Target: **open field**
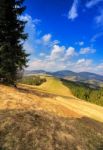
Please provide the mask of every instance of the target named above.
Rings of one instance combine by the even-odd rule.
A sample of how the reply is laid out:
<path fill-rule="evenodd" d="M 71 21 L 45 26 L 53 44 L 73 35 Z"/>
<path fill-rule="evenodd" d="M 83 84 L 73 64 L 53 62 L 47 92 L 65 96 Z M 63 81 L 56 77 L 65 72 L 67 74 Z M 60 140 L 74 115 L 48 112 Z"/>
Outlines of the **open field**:
<path fill-rule="evenodd" d="M 61 80 L 52 76 L 42 75 L 41 74 L 41 78 L 45 78 L 46 80 L 47 81 L 38 86 L 29 85 L 25 84 L 23 85 L 19 85 L 19 87 L 25 88 L 23 89 L 31 90 L 33 93 L 34 91 L 36 92 L 47 94 L 55 97 L 53 99 L 52 97 L 52 103 L 55 104 L 53 103 L 60 105 L 65 106 L 65 107 L 73 110 L 84 116 L 86 116 L 96 120 L 99 121 L 103 122 L 103 116 L 102 118 L 103 111 L 103 107 L 98 106 L 94 104 L 92 104 L 83 100 L 81 100 L 78 98 L 77 98 L 74 96 L 73 95 L 71 91 L 73 91 L 70 89 L 74 89 L 74 91 L 77 87 L 77 89 L 78 90 L 78 88 L 81 88 L 78 92 L 79 95 L 85 91 L 89 90 L 88 87 L 83 86 L 85 85 L 80 84 L 80 87 L 77 86 L 79 85 L 75 83 L 74 83 L 64 80 L 61 81 Z M 47 101 L 50 102 L 51 100 Z M 46 100 L 48 100 L 47 98 Z"/>
<path fill-rule="evenodd" d="M 52 95 L 50 96 L 54 96 L 52 98 L 48 97 L 50 98 L 45 97 L 46 101 L 51 102 L 53 104 L 61 105 L 67 108 L 68 109 L 70 109 L 79 114 L 83 116 L 85 116 L 96 120 L 99 121 L 103 122 L 103 107 L 87 102 L 83 100 L 81 100 L 75 97 L 70 93 L 70 96 L 68 92 L 68 98 L 67 96 L 65 97 L 66 96 L 61 97 L 61 95 L 57 94 L 59 95 L 55 94 L 57 95 L 53 94 L 53 95 L 50 93 L 50 95 L 49 94 L 48 92 L 48 96 Z M 23 85 L 23 88 L 29 90 L 31 87 L 32 92 L 38 92 L 38 90 L 38 89 L 32 87 L 34 86 Z M 46 92 L 47 91 L 39 90 L 39 93 L 43 93 L 42 94 L 44 93 L 45 96 Z M 20 85 L 19 87 L 21 87 Z"/>
<path fill-rule="evenodd" d="M 52 94 L 52 95 L 65 97 L 65 98 L 70 96 L 75 97 L 100 106 L 103 106 L 103 88 L 101 87 L 91 85 L 93 84 L 88 84 L 80 82 L 76 82 L 70 81 L 63 79 L 57 78 L 46 74 L 42 75 L 38 74 L 40 75 L 36 75 L 28 76 L 24 77 L 20 83 L 24 84 L 25 87 L 29 87 L 31 89 L 36 89 L 41 92 Z M 41 83 L 38 85 L 36 85 L 36 83 Z M 43 81 L 45 82 L 42 82 Z"/>
<path fill-rule="evenodd" d="M 67 96 L 73 96 L 70 90 L 66 86 L 62 84 L 62 80 L 61 82 L 60 79 L 57 78 L 52 76 L 44 75 L 40 75 L 41 78 L 45 78 L 46 80 L 47 81 L 42 84 L 38 86 L 32 85 L 27 85 L 27 84 L 23 86 L 26 86 L 30 88 L 33 88 L 34 90 L 34 88 L 42 92 L 45 92 L 51 94 L 49 93 L 57 95 L 65 96 L 69 97 Z M 32 77 L 33 79 L 33 76 Z"/>
<path fill-rule="evenodd" d="M 64 116 L 68 116 L 69 113 L 70 115 L 70 110 L 69 110 L 64 107 L 53 102 L 52 101 L 53 98 L 55 101 L 55 97 L 51 95 L 44 93 L 40 93 L 40 91 L 35 90 L 35 89 L 31 91 L 29 87 L 27 89 L 27 87 L 23 85 L 23 87 L 21 86 L 20 85 L 18 89 L 11 88 L 6 86 L 0 85 L 0 110 L 6 110 L 10 109 L 14 110 L 17 109 L 34 110 L 34 109 L 39 110 L 48 111 L 64 117 Z M 73 110 L 73 114 L 72 112 L 71 115 L 72 117 L 72 113 L 74 117 L 75 116 L 80 116 L 78 115 Z"/>
<path fill-rule="evenodd" d="M 60 150 L 98 150 L 103 148 L 103 125 L 101 115 L 103 114 L 102 107 L 97 106 L 83 101 L 78 101 L 70 95 L 68 98 L 64 98 L 43 92 L 41 92 L 36 89 L 31 88 L 26 86 L 21 86 L 17 89 L 11 88 L 6 86 L 0 85 L 0 150 L 38 150 L 38 149 L 42 150 L 55 150 L 53 149 Z M 96 119 L 93 114 L 99 112 L 98 117 L 100 118 Z M 87 114 L 90 112 L 94 112 L 89 115 Z M 95 121 L 94 119 L 99 120 L 100 121 Z M 88 110 L 86 110 L 87 108 L 88 106 Z"/>

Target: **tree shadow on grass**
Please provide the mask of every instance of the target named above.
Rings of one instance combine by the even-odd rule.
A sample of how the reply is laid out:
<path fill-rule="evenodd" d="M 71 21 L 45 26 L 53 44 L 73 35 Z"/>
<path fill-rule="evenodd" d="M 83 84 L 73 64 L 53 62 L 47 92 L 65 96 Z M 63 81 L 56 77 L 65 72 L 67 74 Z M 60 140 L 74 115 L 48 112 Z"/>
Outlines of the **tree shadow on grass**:
<path fill-rule="evenodd" d="M 18 87 L 17 90 L 22 93 L 26 93 L 27 95 L 27 93 L 39 96 L 40 97 L 48 97 L 52 98 L 56 95 L 54 94 L 47 93 L 40 91 L 36 90 L 38 89 L 32 88 L 34 89 L 29 88 L 29 89 L 25 87 L 26 88 L 20 87 Z"/>
<path fill-rule="evenodd" d="M 42 111 L 36 111 L 16 110 L 4 110 L 0 111 L 0 150 L 102 150 L 103 148 L 103 123 L 98 122 L 85 117 L 79 118 L 67 118 L 56 116 L 53 115 L 53 114 Z"/>

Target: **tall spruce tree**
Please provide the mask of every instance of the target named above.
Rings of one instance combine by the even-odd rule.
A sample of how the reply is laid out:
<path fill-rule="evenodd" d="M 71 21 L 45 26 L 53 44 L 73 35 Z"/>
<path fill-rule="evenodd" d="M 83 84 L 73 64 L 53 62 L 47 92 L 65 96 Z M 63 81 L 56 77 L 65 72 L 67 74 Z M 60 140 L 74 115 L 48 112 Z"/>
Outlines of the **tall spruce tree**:
<path fill-rule="evenodd" d="M 20 72 L 26 66 L 28 54 L 26 54 L 24 49 L 23 48 L 23 44 L 22 44 L 27 38 L 27 34 L 24 33 L 24 29 L 26 22 L 20 19 L 20 14 L 21 16 L 25 9 L 25 6 L 23 4 L 24 0 L 0 0 L 0 81 L 2 81 L 9 84 L 15 84 L 18 77 L 18 72 Z"/>

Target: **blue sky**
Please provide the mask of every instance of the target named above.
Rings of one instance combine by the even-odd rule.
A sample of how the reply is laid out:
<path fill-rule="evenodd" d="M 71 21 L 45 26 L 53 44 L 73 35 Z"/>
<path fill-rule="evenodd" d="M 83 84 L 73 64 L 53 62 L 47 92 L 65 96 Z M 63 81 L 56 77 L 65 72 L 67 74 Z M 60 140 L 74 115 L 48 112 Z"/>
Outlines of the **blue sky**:
<path fill-rule="evenodd" d="M 30 60 L 28 64 L 30 66 L 26 69 L 43 69 L 48 71 L 65 70 L 72 70 L 77 72 L 86 71 L 98 73 L 103 75 L 103 18 L 103 0 L 26 0 L 24 4 L 28 7 L 25 12 L 21 17 L 23 19 L 28 21 L 27 26 L 26 24 L 25 30 L 29 35 L 28 40 L 25 42 L 24 47 L 29 54 L 30 52 Z"/>

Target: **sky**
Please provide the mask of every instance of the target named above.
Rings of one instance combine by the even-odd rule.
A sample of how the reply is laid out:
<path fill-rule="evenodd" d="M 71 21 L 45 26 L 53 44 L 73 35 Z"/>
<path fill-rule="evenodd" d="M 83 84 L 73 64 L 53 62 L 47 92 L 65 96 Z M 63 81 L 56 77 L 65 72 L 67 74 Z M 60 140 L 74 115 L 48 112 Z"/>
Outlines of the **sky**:
<path fill-rule="evenodd" d="M 48 71 L 67 70 L 71 70 L 77 72 L 83 72 L 81 71 L 97 73 L 103 75 L 103 0 L 25 0 L 25 4 L 27 8 L 24 14 L 22 14 L 21 19 L 28 21 L 25 28 L 25 32 L 28 33 L 28 38 L 24 45 L 26 52 L 30 54 L 29 58 L 28 67 L 27 69 L 32 70 L 36 70 L 40 69 Z"/>

